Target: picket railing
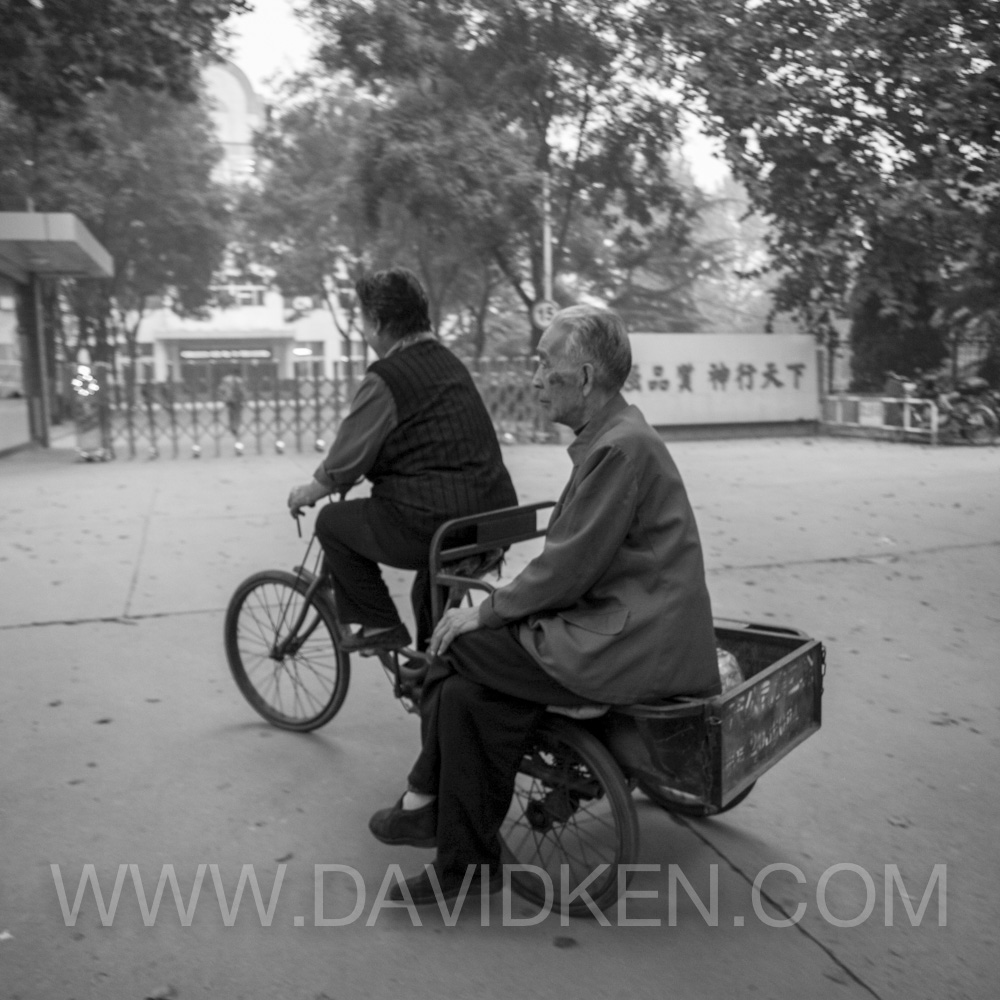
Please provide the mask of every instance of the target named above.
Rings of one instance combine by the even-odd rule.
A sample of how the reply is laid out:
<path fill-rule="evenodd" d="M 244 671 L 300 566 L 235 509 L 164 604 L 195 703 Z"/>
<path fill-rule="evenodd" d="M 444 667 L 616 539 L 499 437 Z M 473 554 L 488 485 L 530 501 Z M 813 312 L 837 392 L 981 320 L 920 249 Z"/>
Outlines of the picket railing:
<path fill-rule="evenodd" d="M 876 428 L 882 431 L 926 441 L 937 445 L 939 434 L 939 410 L 934 400 L 911 397 L 879 397 L 839 394 L 826 397 L 822 402 L 822 422 L 827 425 L 857 428 Z"/>

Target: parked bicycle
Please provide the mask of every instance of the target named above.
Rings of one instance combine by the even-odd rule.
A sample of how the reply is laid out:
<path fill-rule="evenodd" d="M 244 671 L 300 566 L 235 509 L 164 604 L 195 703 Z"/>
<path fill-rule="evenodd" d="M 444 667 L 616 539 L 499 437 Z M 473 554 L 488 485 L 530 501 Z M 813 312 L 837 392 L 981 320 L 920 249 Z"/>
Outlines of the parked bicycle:
<path fill-rule="evenodd" d="M 1000 416 L 995 407 L 995 396 L 986 380 L 977 376 L 960 380 L 956 385 L 954 392 L 948 395 L 958 417 L 958 432 L 961 437 L 975 444 L 990 444 L 995 442 L 1000 434 Z"/>
<path fill-rule="evenodd" d="M 931 401 L 937 410 L 934 417 L 926 407 L 911 406 L 909 419 L 911 427 L 936 430 L 937 440 L 942 443 L 967 443 L 975 445 L 994 444 L 1000 437 L 1000 414 L 996 407 L 996 398 L 985 379 L 974 377 L 960 380 L 952 390 L 943 385 L 933 376 L 923 376 L 917 380 L 891 372 L 886 373 L 886 393 L 900 396 L 904 399 Z"/>

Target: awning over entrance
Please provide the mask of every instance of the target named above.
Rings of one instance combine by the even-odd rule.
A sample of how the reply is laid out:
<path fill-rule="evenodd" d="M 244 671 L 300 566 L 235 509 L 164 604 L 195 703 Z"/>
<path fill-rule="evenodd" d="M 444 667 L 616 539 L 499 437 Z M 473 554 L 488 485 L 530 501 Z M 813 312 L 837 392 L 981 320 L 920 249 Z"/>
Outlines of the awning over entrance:
<path fill-rule="evenodd" d="M 46 447 L 49 442 L 49 399 L 52 388 L 47 367 L 38 279 L 50 276 L 89 278 L 111 278 L 114 274 L 113 257 L 74 214 L 39 212 L 0 212 L 0 274 L 22 285 L 30 286 L 27 295 L 28 329 L 24 331 L 27 353 L 23 360 L 23 374 L 28 406 L 30 435 L 32 440 Z"/>
<path fill-rule="evenodd" d="M 106 278 L 114 275 L 113 258 L 76 216 L 70 213 L 2 212 L 0 216 L 0 272 L 21 283 L 27 283 L 32 275 L 57 275 L 93 278 Z"/>

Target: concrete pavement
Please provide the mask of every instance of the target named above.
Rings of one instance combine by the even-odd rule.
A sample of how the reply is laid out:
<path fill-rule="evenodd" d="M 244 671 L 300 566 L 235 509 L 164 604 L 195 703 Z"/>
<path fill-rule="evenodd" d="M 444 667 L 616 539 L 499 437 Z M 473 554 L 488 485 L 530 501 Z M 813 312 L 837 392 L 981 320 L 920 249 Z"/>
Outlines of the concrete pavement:
<path fill-rule="evenodd" d="M 292 566 L 303 551 L 283 504 L 290 485 L 310 477 L 315 455 L 80 464 L 70 451 L 22 452 L 0 462 L 0 996 L 14 998 L 178 998 L 533 997 L 980 998 L 995 996 L 996 899 L 1000 701 L 995 659 L 1000 622 L 1000 450 L 926 447 L 821 438 L 671 444 L 699 515 L 716 614 L 797 626 L 827 643 L 828 657 L 823 728 L 764 777 L 744 804 L 716 820 L 681 821 L 640 803 L 641 861 L 661 870 L 637 873 L 632 889 L 657 895 L 628 899 L 626 918 L 660 920 L 660 926 L 628 926 L 612 911 L 609 925 L 552 916 L 533 926 L 509 926 L 536 911 L 518 899 L 493 897 L 485 924 L 477 902 L 452 927 L 428 910 L 415 928 L 406 912 L 373 906 L 390 864 L 412 873 L 429 854 L 375 843 L 365 827 L 370 812 L 396 798 L 418 741 L 415 721 L 394 702 L 378 666 L 357 660 L 346 706 L 332 723 L 308 737 L 270 729 L 246 706 L 229 677 L 221 642 L 222 613 L 236 583 L 259 568 Z M 115 917 L 104 926 L 90 887 L 71 926 L 66 921 L 89 863 L 108 903 L 121 865 L 135 865 L 149 907 L 164 865 L 173 865 L 185 906 L 203 864 L 202 893 L 185 927 L 166 884 L 159 914 L 148 927 L 127 868 Z M 556 497 L 568 474 L 569 460 L 561 447 L 520 445 L 504 452 L 523 502 Z M 324 863 L 358 871 L 367 896 L 358 918 L 341 926 L 315 926 L 315 868 Z M 330 875 L 320 900 L 326 916 L 349 916 L 358 901 L 357 885 L 344 871 Z M 232 901 L 243 865 L 252 865 L 272 920 L 263 927 L 248 884 L 238 913 L 228 927 L 217 895 Z M 752 884 L 771 864 L 762 902 L 755 909 Z M 409 576 L 389 570 L 393 591 L 404 599 Z M 698 898 L 669 881 L 670 864 Z M 62 906 L 51 865 L 57 865 L 66 898 Z"/>

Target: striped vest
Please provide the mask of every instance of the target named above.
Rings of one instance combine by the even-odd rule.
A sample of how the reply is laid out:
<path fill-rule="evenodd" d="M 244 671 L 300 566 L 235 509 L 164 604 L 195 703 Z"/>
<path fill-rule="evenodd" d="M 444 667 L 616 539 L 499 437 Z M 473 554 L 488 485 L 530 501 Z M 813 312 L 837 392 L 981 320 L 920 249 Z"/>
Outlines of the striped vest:
<path fill-rule="evenodd" d="M 391 501 L 400 508 L 411 528 L 430 534 L 447 519 L 517 504 L 517 495 L 503 462 L 495 431 L 480 395 L 466 367 L 440 342 L 423 340 L 369 366 L 387 384 L 396 404 L 398 423 L 386 439 L 376 461 L 366 476 L 373 482 L 372 495 Z"/>

